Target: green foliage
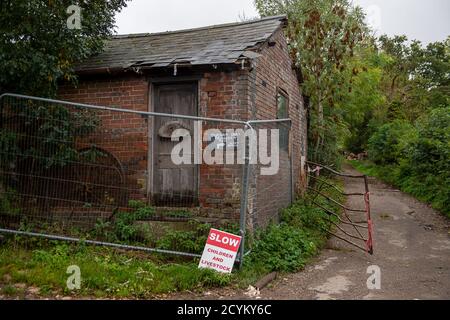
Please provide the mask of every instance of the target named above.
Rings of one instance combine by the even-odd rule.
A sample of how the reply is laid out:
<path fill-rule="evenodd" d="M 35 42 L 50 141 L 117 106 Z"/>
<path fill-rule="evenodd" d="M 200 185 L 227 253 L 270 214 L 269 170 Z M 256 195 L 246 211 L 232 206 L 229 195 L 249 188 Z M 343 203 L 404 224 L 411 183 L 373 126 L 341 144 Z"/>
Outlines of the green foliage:
<path fill-rule="evenodd" d="M 339 208 L 324 197 L 308 194 L 307 198 L 297 200 L 295 203 L 281 212 L 281 223 L 269 225 L 268 229 L 257 231 L 256 239 L 247 263 L 254 268 L 260 268 L 269 272 L 273 271 L 294 272 L 304 267 L 308 260 L 315 255 L 326 241 L 327 237 L 327 230 L 330 230 L 331 222 L 336 220 L 315 204 L 318 204 L 331 211 L 339 213 Z M 337 200 L 343 201 L 342 195 L 334 189 L 324 185 L 316 187 L 321 189 L 324 193 Z"/>
<path fill-rule="evenodd" d="M 59 80 L 75 81 L 73 66 L 76 62 L 86 58 L 100 51 L 103 45 L 103 40 L 111 34 L 114 28 L 115 14 L 126 5 L 126 0 L 90 1 L 75 1 L 70 0 L 54 1 L 30 0 L 26 1 L 2 1 L 0 15 L 0 92 L 16 92 L 33 95 L 44 96 L 55 96 L 57 85 Z M 68 17 L 67 8 L 73 4 L 78 4 L 81 8 L 81 29 L 68 29 L 67 24 Z"/>
<path fill-rule="evenodd" d="M 4 188 L 0 183 L 0 215 L 4 215 L 15 216 L 19 214 L 20 212 L 19 202 L 19 198 L 16 191 L 10 188 L 4 189 Z"/>
<path fill-rule="evenodd" d="M 212 226 L 193 219 L 187 222 L 183 221 L 178 222 L 185 224 L 185 230 L 175 230 L 163 225 L 159 226 L 151 226 L 145 224 L 146 220 L 156 219 L 152 223 L 164 222 L 164 217 L 172 218 L 191 218 L 193 214 L 183 211 L 176 211 L 164 213 L 163 217 L 155 217 L 156 210 L 144 202 L 140 201 L 130 200 L 129 205 L 130 211 L 122 211 L 115 214 L 114 219 L 108 220 L 98 220 L 90 236 L 98 237 L 105 240 L 113 242 L 121 242 L 127 244 L 143 244 L 153 246 L 159 249 L 197 253 L 201 253 L 204 247 L 208 233 Z M 221 226 L 223 231 L 239 234 L 239 226 L 232 224 Z M 142 224 L 137 222 L 143 222 Z"/>
<path fill-rule="evenodd" d="M 367 46 L 357 51 L 351 61 L 352 68 L 348 72 L 347 76 L 351 79 L 351 85 L 345 94 L 345 97 L 338 107 L 346 124 L 346 129 L 340 137 L 341 140 L 340 147 L 346 150 L 357 154 L 367 150 L 367 141 L 377 128 L 383 121 L 384 113 L 380 108 L 385 102 L 385 97 L 379 89 L 381 84 L 383 72 L 383 66 L 387 64 L 388 59 L 385 55 L 377 53 L 373 44 L 367 41 Z"/>
<path fill-rule="evenodd" d="M 433 208 L 438 210 L 450 217 L 450 191 L 448 187 L 450 180 L 448 172 L 440 172 L 432 174 L 428 173 L 417 174 L 408 164 L 404 162 L 400 165 L 392 165 L 380 166 L 367 161 L 363 162 L 354 160 L 349 162 L 358 170 L 367 175 L 376 177 L 412 195 L 420 200 L 431 204 Z"/>
<path fill-rule="evenodd" d="M 367 168 L 359 166 L 364 172 L 381 178 L 424 201 L 430 203 L 436 208 L 446 213 L 450 212 L 450 192 L 448 188 L 450 180 L 450 107 L 431 110 L 429 114 L 420 118 L 415 127 L 403 120 L 396 120 L 381 127 L 372 137 L 369 141 L 369 157 L 374 163 L 382 167 L 371 167 L 371 171 L 367 172 Z"/>
<path fill-rule="evenodd" d="M 62 167 L 66 165 L 71 161 L 79 160 L 85 155 L 76 151 L 75 144 L 75 140 L 91 133 L 100 125 L 100 119 L 94 112 L 87 110 L 78 110 L 74 112 L 65 106 L 57 104 L 48 104 L 37 102 L 29 102 L 24 105 L 21 103 L 12 102 L 12 108 L 19 116 L 20 120 L 16 120 L 17 132 L 15 132 L 20 138 L 16 139 L 16 150 L 20 150 L 19 155 L 23 157 L 32 157 L 46 169 L 57 166 Z"/>
<path fill-rule="evenodd" d="M 39 177 L 52 177 L 60 169 L 74 162 L 84 162 L 87 153 L 93 153 L 94 148 L 82 151 L 77 150 L 76 139 L 85 136 L 94 131 L 100 123 L 99 117 L 87 110 L 75 112 L 62 105 L 56 104 L 38 103 L 28 100 L 5 98 L 2 102 L 6 110 L 2 115 L 2 123 L 3 127 L 0 131 L 0 169 L 13 173 L 14 179 L 6 179 L 6 176 L 0 177 L 0 186 L 9 192 L 23 193 L 23 188 L 27 189 L 26 193 L 38 195 L 52 187 L 50 183 L 43 185 L 44 179 L 29 179 L 30 176 Z M 4 205 L 8 195 L 0 196 Z M 15 201 L 20 205 L 24 205 L 23 201 Z M 52 181 L 49 178 L 46 182 Z"/>
<path fill-rule="evenodd" d="M 411 151 L 410 159 L 411 165 L 417 172 L 442 173 L 450 174 L 450 107 L 433 109 L 429 115 L 421 118 L 417 123 L 418 137 L 411 145 Z"/>
<path fill-rule="evenodd" d="M 208 232 L 212 226 L 208 224 L 201 223 L 194 221 L 190 221 L 190 226 L 192 230 L 188 231 L 177 231 L 171 230 L 158 240 L 156 246 L 160 249 L 170 250 L 174 250 L 186 252 L 201 253 L 202 252 L 207 239 Z"/>
<path fill-rule="evenodd" d="M 388 37 L 383 35 L 377 41 L 372 38 L 366 47 L 357 51 L 353 60 L 355 74 L 352 77 L 352 89 L 341 106 L 348 129 L 345 139 L 345 148 L 349 151 L 357 153 L 367 150 L 367 143 L 371 136 L 384 124 L 398 120 L 402 120 L 414 125 L 416 121 L 436 108 L 446 108 L 449 104 L 449 79 L 448 75 L 450 70 L 449 55 L 449 41 L 431 43 L 424 48 L 419 41 L 408 42 L 407 38 L 403 36 Z"/>
<path fill-rule="evenodd" d="M 232 278 L 228 275 L 224 275 L 210 270 L 199 269 L 196 262 L 163 262 L 150 259 L 148 255 L 142 256 L 122 253 L 106 248 L 89 247 L 81 245 L 55 244 L 40 244 L 39 249 L 31 250 L 15 247 L 9 243 L 0 247 L 0 279 L 5 279 L 6 274 L 10 280 L 5 285 L 3 294 L 14 295 L 19 294 L 8 287 L 15 283 L 25 283 L 26 285 L 40 288 L 40 294 L 44 296 L 58 294 L 75 295 L 87 297 L 135 298 L 142 299 L 155 297 L 155 295 L 188 290 L 197 290 L 210 287 L 223 286 L 229 284 Z M 80 291 L 69 292 L 66 287 L 67 275 L 66 270 L 69 265 L 78 265 L 82 271 L 82 282 Z"/>
<path fill-rule="evenodd" d="M 245 288 L 267 273 L 275 270 L 289 272 L 301 269 L 326 241 L 327 235 L 324 230 L 330 227 L 329 215 L 311 203 L 312 197 L 306 199 L 299 200 L 281 213 L 281 225 L 272 224 L 268 228 L 258 231 L 254 240 L 247 238 L 252 244 L 252 250 L 245 260 L 243 269 L 230 275 L 221 274 L 210 270 L 198 269 L 198 263 L 175 258 L 160 260 L 164 257 L 120 252 L 111 249 L 86 246 L 82 243 L 73 245 L 39 239 L 33 242 L 29 238 L 25 250 L 16 237 L 0 246 L 0 280 L 8 274 L 9 282 L 5 284 L 4 294 L 13 295 L 21 294 L 6 286 L 19 282 L 42 289 L 40 295 L 68 294 L 81 296 L 139 298 L 151 298 L 157 294 L 188 290 L 201 290 L 206 288 L 234 284 Z M 204 246 L 211 225 L 192 221 L 190 231 L 172 231 L 161 237 L 158 242 L 158 249 L 181 250 L 200 253 Z M 128 229 L 137 220 L 152 217 L 154 209 L 141 202 L 133 201 L 129 205 L 134 208 L 134 212 L 121 213 L 115 219 L 121 221 L 121 227 L 114 227 L 114 221 L 98 223 L 98 227 L 102 235 L 107 229 L 111 237 L 123 234 L 125 239 L 135 232 Z M 68 292 L 66 288 L 67 270 L 68 265 L 78 265 L 82 271 L 81 291 Z M 239 234 L 239 225 L 232 224 L 221 227 L 221 229 L 235 234 Z M 338 209 L 324 199 L 314 197 L 317 202 L 330 210 Z M 324 192 L 342 201 L 335 189 L 318 187 Z M 250 247 L 248 242 L 245 247 Z"/>
<path fill-rule="evenodd" d="M 378 76 L 366 78 L 363 82 L 355 81 L 353 90 L 344 106 L 348 131 L 345 141 L 345 149 L 356 153 L 367 150 L 370 158 L 375 164 L 360 164 L 356 167 L 364 172 L 378 177 L 400 188 L 421 200 L 432 204 L 435 208 L 447 214 L 450 210 L 450 192 L 448 187 L 450 180 L 449 148 L 450 138 L 449 79 L 450 65 L 450 41 L 431 43 L 425 47 L 418 41 L 409 42 L 405 36 L 388 37 L 383 35 L 368 52 L 358 52 L 355 63 L 364 67 L 366 71 L 358 74 L 355 80 L 372 72 Z"/>
<path fill-rule="evenodd" d="M 317 253 L 317 248 L 315 243 L 307 232 L 294 226 L 284 223 L 279 225 L 272 225 L 260 235 L 260 241 L 257 242 L 254 248 L 255 252 L 251 257 L 257 261 L 264 261 L 265 266 L 270 270 L 277 271 L 293 272 L 298 270 L 304 266 L 308 258 Z"/>
<path fill-rule="evenodd" d="M 192 218 L 193 216 L 193 214 L 191 212 L 183 210 L 174 210 L 176 211 L 172 211 L 166 212 L 164 213 L 164 217 L 173 218 Z"/>
<path fill-rule="evenodd" d="M 20 151 L 17 144 L 17 135 L 13 132 L 7 131 L 9 130 L 0 129 L 0 168 L 6 170 L 10 169 L 17 155 Z"/>
<path fill-rule="evenodd" d="M 368 145 L 369 157 L 374 163 L 385 165 L 399 163 L 399 161 L 407 155 L 407 148 L 411 142 L 417 138 L 417 133 L 414 127 L 404 120 L 396 120 L 392 122 L 384 125 L 369 139 Z"/>
<path fill-rule="evenodd" d="M 130 200 L 128 204 L 131 209 L 134 209 L 133 213 L 128 216 L 132 216 L 131 220 L 135 221 L 138 220 L 148 218 L 154 215 L 155 213 L 155 209 L 146 203 L 142 201 L 132 200 Z"/>
<path fill-rule="evenodd" d="M 321 163 L 334 164 L 337 158 L 338 152 L 337 144 L 338 138 L 337 134 L 344 129 L 341 113 L 335 108 L 343 98 L 346 91 L 351 84 L 347 75 L 350 65 L 351 58 L 364 37 L 366 30 L 363 20 L 364 16 L 360 8 L 352 6 L 349 0 L 288 0 L 255 0 L 256 6 L 261 15 L 287 14 L 289 25 L 287 29 L 287 37 L 290 42 L 291 55 L 300 69 L 303 77 L 302 90 L 303 94 L 308 97 L 310 114 L 309 147 L 309 158 Z"/>
<path fill-rule="evenodd" d="M 155 213 L 155 209 L 140 201 L 131 200 L 129 203 L 130 211 L 125 212 L 121 211 L 116 213 L 113 220 L 104 220 L 102 219 L 98 220 L 92 232 L 93 236 L 101 237 L 105 240 L 114 242 L 116 241 L 123 242 L 127 244 L 131 244 L 141 238 L 140 235 L 141 230 L 136 223 L 137 221 L 151 218 Z"/>

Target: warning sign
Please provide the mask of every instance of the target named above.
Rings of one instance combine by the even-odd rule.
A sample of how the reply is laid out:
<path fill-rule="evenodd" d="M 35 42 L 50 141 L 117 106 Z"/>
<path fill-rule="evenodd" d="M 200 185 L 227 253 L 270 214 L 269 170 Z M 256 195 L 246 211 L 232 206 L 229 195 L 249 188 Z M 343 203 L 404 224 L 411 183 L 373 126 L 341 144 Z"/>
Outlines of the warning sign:
<path fill-rule="evenodd" d="M 213 269 L 219 272 L 226 273 L 231 273 L 239 248 L 242 237 L 215 229 L 211 229 L 199 264 L 199 268 L 206 268 Z"/>

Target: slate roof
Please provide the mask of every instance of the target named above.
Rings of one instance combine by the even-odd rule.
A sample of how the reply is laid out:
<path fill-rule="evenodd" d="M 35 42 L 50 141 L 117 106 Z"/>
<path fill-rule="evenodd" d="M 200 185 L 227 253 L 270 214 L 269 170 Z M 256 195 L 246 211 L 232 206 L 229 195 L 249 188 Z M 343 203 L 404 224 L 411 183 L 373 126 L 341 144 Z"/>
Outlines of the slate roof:
<path fill-rule="evenodd" d="M 106 42 L 103 52 L 77 65 L 75 70 L 81 73 L 86 72 L 99 72 L 109 70 L 121 70 L 136 67 L 164 67 L 175 64 L 206 65 L 217 64 L 229 64 L 236 63 L 242 56 L 253 56 L 247 51 L 265 42 L 272 36 L 275 31 L 285 24 L 286 16 L 276 16 L 256 20 L 238 23 L 219 25 L 202 28 L 150 34 L 135 34 L 115 36 Z"/>

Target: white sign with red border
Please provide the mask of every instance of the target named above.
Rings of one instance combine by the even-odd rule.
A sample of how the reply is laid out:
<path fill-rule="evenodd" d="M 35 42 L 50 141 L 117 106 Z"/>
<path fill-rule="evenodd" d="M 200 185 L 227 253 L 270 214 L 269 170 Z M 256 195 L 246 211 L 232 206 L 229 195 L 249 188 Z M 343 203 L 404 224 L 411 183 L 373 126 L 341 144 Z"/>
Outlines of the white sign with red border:
<path fill-rule="evenodd" d="M 231 273 L 241 242 L 241 237 L 236 235 L 215 229 L 211 229 L 199 264 L 199 268 L 206 268 L 213 269 L 219 272 L 226 273 Z"/>

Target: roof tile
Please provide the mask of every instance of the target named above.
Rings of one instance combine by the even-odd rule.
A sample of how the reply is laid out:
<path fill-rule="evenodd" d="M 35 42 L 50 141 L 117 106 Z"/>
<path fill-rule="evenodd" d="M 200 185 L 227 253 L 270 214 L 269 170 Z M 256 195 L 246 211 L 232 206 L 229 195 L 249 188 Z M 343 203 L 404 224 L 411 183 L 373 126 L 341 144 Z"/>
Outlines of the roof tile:
<path fill-rule="evenodd" d="M 174 62 L 190 63 L 194 65 L 235 63 L 244 53 L 248 49 L 256 46 L 268 40 L 273 34 L 286 20 L 285 15 L 244 22 L 213 26 L 195 29 L 149 34 L 120 35 L 107 40 L 103 52 L 82 62 L 75 67 L 78 72 L 93 72 L 105 69 L 124 69 L 136 66 L 147 66 L 158 67 L 167 66 Z"/>

